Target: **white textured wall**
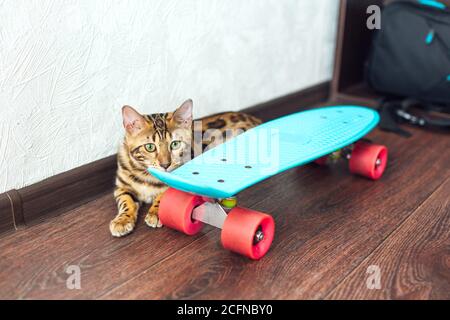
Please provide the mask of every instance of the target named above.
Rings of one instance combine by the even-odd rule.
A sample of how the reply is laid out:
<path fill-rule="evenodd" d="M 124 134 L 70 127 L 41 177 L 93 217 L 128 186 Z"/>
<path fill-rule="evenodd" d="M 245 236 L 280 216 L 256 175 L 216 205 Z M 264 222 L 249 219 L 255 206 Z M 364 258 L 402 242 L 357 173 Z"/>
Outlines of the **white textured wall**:
<path fill-rule="evenodd" d="M 230 109 L 240 109 L 331 79 L 338 0 L 136 0 L 125 1 L 103 0 L 2 0 L 0 4 L 0 192 L 25 186 L 56 174 L 115 153 L 122 134 L 120 111 L 121 105 L 130 104 L 147 113 L 169 111 L 187 98 L 194 98 L 196 117 Z"/>

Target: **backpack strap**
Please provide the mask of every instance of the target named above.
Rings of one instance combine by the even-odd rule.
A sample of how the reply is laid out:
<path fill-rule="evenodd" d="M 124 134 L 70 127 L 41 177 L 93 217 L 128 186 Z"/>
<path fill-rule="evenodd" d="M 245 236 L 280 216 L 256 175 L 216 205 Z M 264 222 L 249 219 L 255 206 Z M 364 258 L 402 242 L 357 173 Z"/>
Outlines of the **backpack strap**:
<path fill-rule="evenodd" d="M 447 116 L 433 117 L 432 118 L 425 116 L 414 115 L 411 111 L 412 108 L 419 108 L 427 112 L 434 112 L 450 114 L 448 107 L 437 105 L 429 104 L 425 104 L 418 100 L 412 99 L 404 99 L 401 104 L 401 108 L 397 112 L 398 117 L 402 118 L 402 119 L 411 124 L 427 127 L 450 128 L 450 117 Z"/>
<path fill-rule="evenodd" d="M 396 99 L 387 99 L 380 102 L 380 108 L 379 106 L 381 119 L 379 127 L 383 130 L 393 132 L 405 137 L 411 136 L 411 134 L 399 127 L 399 123 L 406 123 L 417 126 L 428 128 L 450 129 L 450 116 L 431 117 L 415 114 L 412 109 L 417 108 L 429 112 L 436 112 L 444 114 L 450 114 L 449 108 L 445 106 L 425 104 L 418 100 L 412 99 L 394 100 Z"/>

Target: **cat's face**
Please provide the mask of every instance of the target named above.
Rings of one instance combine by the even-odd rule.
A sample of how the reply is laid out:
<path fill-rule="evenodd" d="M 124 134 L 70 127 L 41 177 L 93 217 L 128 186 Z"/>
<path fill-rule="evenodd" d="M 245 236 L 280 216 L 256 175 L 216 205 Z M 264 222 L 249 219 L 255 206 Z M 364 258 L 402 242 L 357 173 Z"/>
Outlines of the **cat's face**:
<path fill-rule="evenodd" d="M 169 113 L 146 115 L 140 114 L 130 106 L 124 106 L 122 110 L 123 119 L 123 123 L 126 130 L 125 141 L 128 147 L 130 157 L 135 163 L 143 168 L 147 168 L 151 167 L 163 171 L 172 171 L 189 160 L 191 156 L 192 124 L 192 101 L 188 100 L 173 112 Z"/>

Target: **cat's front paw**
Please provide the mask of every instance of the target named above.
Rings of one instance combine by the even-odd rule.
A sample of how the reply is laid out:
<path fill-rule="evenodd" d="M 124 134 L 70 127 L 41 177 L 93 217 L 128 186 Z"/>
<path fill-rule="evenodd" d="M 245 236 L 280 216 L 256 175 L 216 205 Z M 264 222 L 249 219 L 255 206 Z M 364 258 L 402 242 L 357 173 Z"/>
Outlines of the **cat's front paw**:
<path fill-rule="evenodd" d="M 151 214 L 150 213 L 145 217 L 145 221 L 148 226 L 152 228 L 160 228 L 163 226 L 158 216 L 159 215 Z"/>
<path fill-rule="evenodd" d="M 111 234 L 115 237 L 122 237 L 132 232 L 135 226 L 135 222 L 131 219 L 125 216 L 118 216 L 110 222 L 110 230 Z"/>

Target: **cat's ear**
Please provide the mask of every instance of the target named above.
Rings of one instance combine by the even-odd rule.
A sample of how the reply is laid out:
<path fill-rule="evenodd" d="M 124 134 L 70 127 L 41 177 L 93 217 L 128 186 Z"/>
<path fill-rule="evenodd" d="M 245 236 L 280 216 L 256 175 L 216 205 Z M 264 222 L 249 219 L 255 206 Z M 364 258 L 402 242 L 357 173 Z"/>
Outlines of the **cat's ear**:
<path fill-rule="evenodd" d="M 186 101 L 177 109 L 176 109 L 173 115 L 173 119 L 178 126 L 186 128 L 190 128 L 192 126 L 193 114 L 192 112 L 193 108 L 193 101 L 190 99 Z"/>
<path fill-rule="evenodd" d="M 138 133 L 145 128 L 145 122 L 146 124 L 144 117 L 131 107 L 126 105 L 122 109 L 123 123 L 124 127 L 129 134 L 134 135 Z"/>

